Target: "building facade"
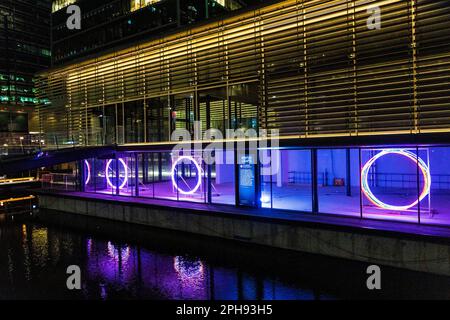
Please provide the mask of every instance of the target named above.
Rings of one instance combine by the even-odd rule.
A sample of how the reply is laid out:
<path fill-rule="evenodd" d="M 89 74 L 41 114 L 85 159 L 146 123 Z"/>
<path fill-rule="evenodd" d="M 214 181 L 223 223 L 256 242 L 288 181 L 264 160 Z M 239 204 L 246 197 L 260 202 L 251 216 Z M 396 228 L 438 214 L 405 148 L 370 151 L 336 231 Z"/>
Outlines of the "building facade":
<path fill-rule="evenodd" d="M 40 102 L 36 95 L 36 90 L 33 79 L 35 73 L 49 67 L 51 58 L 50 47 L 50 1 L 19 1 L 5 0 L 0 3 L 0 132 L 2 143 L 14 142 L 15 136 L 27 134 L 30 129 L 38 130 L 38 120 L 33 115 L 35 108 Z"/>
<path fill-rule="evenodd" d="M 287 0 L 167 34 L 153 40 L 56 68 L 41 74 L 38 80 L 40 96 L 52 103 L 40 107 L 41 128 L 61 141 L 79 145 L 123 144 L 123 152 L 113 159 L 87 159 L 83 165 L 84 187 L 86 191 L 119 195 L 268 208 L 316 214 L 327 214 L 431 224 L 450 225 L 450 168 L 450 149 L 445 142 L 450 130 L 450 21 L 450 1 L 414 0 L 343 0 L 331 1 L 309 0 Z M 203 151 L 173 157 L 171 135 L 177 129 L 186 129 L 192 136 L 199 121 L 201 133 L 212 127 L 223 133 L 228 129 L 278 130 L 281 148 L 255 148 L 265 152 L 253 166 L 249 148 L 218 150 L 216 156 L 230 161 L 207 165 Z M 264 172 L 264 157 L 277 158 L 279 165 L 272 173 Z M 441 143 L 418 142 L 424 135 L 438 139 Z"/>
<path fill-rule="evenodd" d="M 259 0 L 130 0 L 58 0 L 53 2 L 53 20 L 52 35 L 54 56 L 53 63 L 57 65 L 97 52 L 136 42 L 163 34 L 169 30 L 178 28 L 219 16 L 232 11 L 241 9 L 249 4 L 258 3 Z M 73 3 L 80 7 L 82 15 L 81 30 L 69 30 L 66 26 L 67 15 L 65 8 Z"/>
<path fill-rule="evenodd" d="M 211 96 L 210 122 L 225 127 L 246 126 L 256 121 L 258 127 L 279 129 L 282 135 L 297 137 L 365 135 L 448 131 L 449 127 L 448 92 L 448 26 L 445 20 L 450 9 L 446 1 L 343 1 L 336 2 L 324 1 L 288 1 L 238 15 L 234 17 L 166 36 L 153 41 L 51 70 L 38 80 L 42 97 L 52 100 L 51 105 L 41 107 L 43 126 L 47 131 L 62 135 L 62 139 L 74 137 L 83 144 L 167 141 L 172 129 L 179 125 L 188 126 L 194 120 L 206 119 L 205 98 Z M 369 5 L 380 4 L 382 15 L 382 27 L 378 30 L 367 29 Z M 67 116 L 64 121 L 52 122 L 51 112 L 64 112 Z"/>

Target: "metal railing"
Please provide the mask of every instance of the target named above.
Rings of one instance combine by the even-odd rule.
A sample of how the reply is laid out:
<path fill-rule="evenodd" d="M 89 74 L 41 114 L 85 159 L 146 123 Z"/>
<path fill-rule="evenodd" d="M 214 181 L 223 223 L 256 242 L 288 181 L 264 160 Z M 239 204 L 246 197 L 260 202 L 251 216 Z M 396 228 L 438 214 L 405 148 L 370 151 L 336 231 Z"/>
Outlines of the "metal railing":
<path fill-rule="evenodd" d="M 55 135 L 48 135 L 40 133 L 31 133 L 27 134 L 13 133 L 0 133 L 0 158 L 5 159 L 9 157 L 15 157 L 21 155 L 28 155 L 37 153 L 43 150 L 56 150 L 76 147 L 86 145 L 72 138 L 62 138 Z"/>
<path fill-rule="evenodd" d="M 40 179 L 42 188 L 49 190 L 57 190 L 76 191 L 78 188 L 78 182 L 76 174 L 56 173 L 49 173 L 47 174 L 43 174 Z"/>
<path fill-rule="evenodd" d="M 28 213 L 32 212 L 35 207 L 37 206 L 36 201 L 36 197 L 32 195 L 27 196 L 0 200 L 0 214 L 14 215 L 17 214 Z"/>

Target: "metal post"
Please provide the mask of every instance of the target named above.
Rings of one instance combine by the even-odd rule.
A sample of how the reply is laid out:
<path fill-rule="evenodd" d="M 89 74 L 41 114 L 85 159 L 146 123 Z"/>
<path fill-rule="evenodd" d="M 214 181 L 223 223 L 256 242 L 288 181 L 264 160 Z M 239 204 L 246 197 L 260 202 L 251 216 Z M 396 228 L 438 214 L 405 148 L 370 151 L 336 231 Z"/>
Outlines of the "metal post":
<path fill-rule="evenodd" d="M 24 152 L 24 148 L 23 143 L 24 137 L 21 136 L 20 138 L 20 142 L 21 150 L 22 154 L 26 153 Z"/>
<path fill-rule="evenodd" d="M 255 203 L 256 207 L 260 208 L 261 206 L 261 172 L 259 155 L 258 148 L 256 151 L 256 159 L 254 171 L 255 171 Z"/>
<path fill-rule="evenodd" d="M 80 160 L 79 162 L 78 160 L 78 177 L 79 189 L 81 192 L 85 192 L 85 183 L 86 179 L 85 174 L 85 162 L 84 160 Z"/>
<path fill-rule="evenodd" d="M 205 18 L 208 19 L 209 17 L 209 1 L 207 0 L 205 0 Z"/>
<path fill-rule="evenodd" d="M 211 179 L 212 173 L 212 166 L 211 164 L 207 164 L 207 201 L 208 203 L 212 203 L 212 177 Z M 206 95 L 206 128 L 208 131 L 211 127 L 211 108 L 210 104 L 211 98 L 210 100 L 210 95 Z M 216 169 L 217 171 L 217 167 L 216 165 Z"/>
<path fill-rule="evenodd" d="M 419 149 L 420 148 L 416 147 L 416 172 L 417 188 L 417 192 L 418 202 L 417 206 L 418 218 L 418 224 L 421 224 L 421 213 L 420 196 L 421 192 L 420 187 L 420 179 L 419 162 Z"/>
<path fill-rule="evenodd" d="M 208 203 L 212 203 L 212 181 L 211 177 L 212 173 L 211 167 L 213 166 L 211 164 L 207 164 L 207 200 Z"/>
<path fill-rule="evenodd" d="M 177 22 L 179 28 L 181 25 L 181 13 L 180 0 L 176 0 L 176 7 L 177 13 L 176 11 L 177 17 Z"/>
<path fill-rule="evenodd" d="M 234 164 L 235 184 L 235 204 L 236 206 L 240 206 L 239 187 L 239 170 L 238 157 L 237 142 L 235 142 L 234 145 Z"/>
<path fill-rule="evenodd" d="M 312 175 L 312 213 L 318 213 L 319 209 L 318 196 L 318 172 L 317 153 L 317 149 L 312 149 L 311 152 L 311 163 L 312 169 L 311 167 Z"/>
<path fill-rule="evenodd" d="M 120 183 L 120 177 L 119 166 L 119 162 L 117 154 L 115 154 L 115 169 L 114 167 L 116 178 L 116 187 L 115 194 L 118 195 L 120 194 L 120 189 L 119 191 Z"/>
<path fill-rule="evenodd" d="M 349 198 L 350 197 L 352 196 L 351 183 L 351 154 L 350 149 L 347 148 L 346 151 L 346 182 L 345 180 L 346 188 L 346 194 Z"/>
<path fill-rule="evenodd" d="M 134 154 L 135 162 L 135 167 L 134 165 L 135 171 L 135 196 L 138 197 L 139 195 L 139 165 L 138 158 L 139 160 L 138 153 L 136 153 Z"/>
<path fill-rule="evenodd" d="M 359 178 L 360 184 L 362 179 L 362 174 L 361 170 L 362 166 L 362 151 L 360 147 L 359 150 Z M 360 187 L 359 195 L 360 199 L 360 218 L 363 219 L 363 196 L 361 190 L 361 185 Z"/>
<path fill-rule="evenodd" d="M 146 184 L 148 183 L 148 153 L 142 153 L 142 165 L 143 179 L 143 183 Z"/>

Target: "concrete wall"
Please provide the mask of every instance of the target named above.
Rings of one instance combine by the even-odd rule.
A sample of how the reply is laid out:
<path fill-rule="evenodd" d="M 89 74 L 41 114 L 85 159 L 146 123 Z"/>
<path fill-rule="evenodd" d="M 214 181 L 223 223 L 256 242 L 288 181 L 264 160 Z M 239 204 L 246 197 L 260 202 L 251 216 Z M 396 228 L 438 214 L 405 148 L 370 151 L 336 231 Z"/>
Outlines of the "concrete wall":
<path fill-rule="evenodd" d="M 232 239 L 255 244 L 343 258 L 360 261 L 403 268 L 416 271 L 426 272 L 450 276 L 450 244 L 441 243 L 418 239 L 407 239 L 337 230 L 302 225 L 301 223 L 282 221 L 278 222 L 239 216 L 235 214 L 226 215 L 204 212 L 187 212 L 171 208 L 150 206 L 102 201 L 89 199 L 66 198 L 61 196 L 39 195 L 40 207 L 48 209 L 156 227 L 227 239 Z"/>

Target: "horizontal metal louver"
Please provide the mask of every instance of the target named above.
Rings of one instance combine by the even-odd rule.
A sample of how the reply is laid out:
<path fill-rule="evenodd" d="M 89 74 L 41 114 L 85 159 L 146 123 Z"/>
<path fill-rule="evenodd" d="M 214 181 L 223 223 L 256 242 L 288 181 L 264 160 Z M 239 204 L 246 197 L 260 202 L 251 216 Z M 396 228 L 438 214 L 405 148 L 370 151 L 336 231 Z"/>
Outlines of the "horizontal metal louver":
<path fill-rule="evenodd" d="M 239 103 L 243 113 L 258 114 L 259 128 L 278 129 L 283 136 L 302 137 L 337 136 L 450 131 L 450 18 L 450 0 L 390 0 L 378 1 L 356 0 L 299 0 L 283 2 L 168 36 L 124 51 L 52 70 L 37 77 L 40 98 L 47 98 L 52 103 L 39 106 L 42 129 L 63 136 L 75 136 L 75 140 L 82 142 L 90 136 L 89 109 L 103 106 L 232 86 L 243 83 L 256 83 L 258 102 L 254 104 Z M 381 29 L 368 29 L 367 22 L 375 5 L 381 9 Z M 212 103 L 213 116 L 212 124 L 220 122 L 220 116 L 226 120 L 228 116 L 222 107 L 225 100 Z M 202 111 L 204 102 L 194 101 Z"/>

